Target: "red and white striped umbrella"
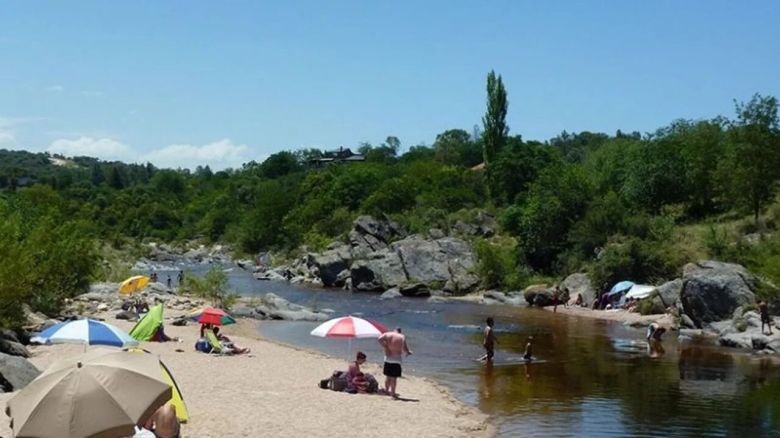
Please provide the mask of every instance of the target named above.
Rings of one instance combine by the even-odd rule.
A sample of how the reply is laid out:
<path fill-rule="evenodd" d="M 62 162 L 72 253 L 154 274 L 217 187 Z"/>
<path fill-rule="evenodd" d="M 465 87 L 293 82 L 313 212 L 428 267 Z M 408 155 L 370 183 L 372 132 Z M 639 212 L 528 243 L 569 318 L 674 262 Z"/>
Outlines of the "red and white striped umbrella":
<path fill-rule="evenodd" d="M 386 327 L 374 321 L 351 316 L 346 316 L 329 320 L 320 325 L 310 332 L 312 336 L 343 338 L 377 338 L 382 334 L 388 331 Z"/>

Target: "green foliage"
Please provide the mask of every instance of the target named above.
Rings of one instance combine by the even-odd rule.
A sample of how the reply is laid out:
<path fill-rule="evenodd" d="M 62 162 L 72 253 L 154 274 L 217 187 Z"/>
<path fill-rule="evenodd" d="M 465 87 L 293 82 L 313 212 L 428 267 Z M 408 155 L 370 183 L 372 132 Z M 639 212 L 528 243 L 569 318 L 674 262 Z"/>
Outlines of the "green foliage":
<path fill-rule="evenodd" d="M 491 70 L 487 77 L 487 110 L 482 120 L 483 124 L 483 137 L 484 163 L 489 167 L 495 157 L 502 150 L 509 128 L 506 124 L 506 116 L 508 108 L 507 94 L 503 84 L 501 76 L 496 77 L 495 72 Z"/>
<path fill-rule="evenodd" d="M 91 276 L 95 269 L 97 261 L 94 241 L 86 223 L 68 220 L 59 209 L 63 204 L 61 198 L 50 188 L 42 186 L 24 190 L 25 194 L 9 202 L 0 199 L 0 253 L 0 300 L 0 326 L 16 327 L 23 322 L 22 304 L 28 304 L 33 310 L 52 315 L 57 313 L 65 299 L 86 291 Z M 43 204 L 36 203 L 44 199 L 49 201 Z"/>
<path fill-rule="evenodd" d="M 215 307 L 229 309 L 237 300 L 239 295 L 233 292 L 228 289 L 228 277 L 220 266 L 213 266 L 204 277 L 200 278 L 191 274 L 185 276 L 185 286 L 188 291 L 194 295 L 211 301 Z"/>
<path fill-rule="evenodd" d="M 524 279 L 528 276 L 528 272 L 523 272 L 523 267 L 518 263 L 517 256 L 517 243 L 512 239 L 505 240 L 479 240 L 475 242 L 475 248 L 478 260 L 477 268 L 477 272 L 480 277 L 483 287 L 488 289 L 492 288 L 505 289 L 518 289 L 522 287 Z"/>
<path fill-rule="evenodd" d="M 639 283 L 656 284 L 672 278 L 676 275 L 679 268 L 685 260 L 684 254 L 680 253 L 674 246 L 664 241 L 645 240 L 635 237 L 630 237 L 617 240 L 608 244 L 602 255 L 591 267 L 591 276 L 594 286 L 601 291 L 605 291 L 619 281 L 628 280 Z"/>

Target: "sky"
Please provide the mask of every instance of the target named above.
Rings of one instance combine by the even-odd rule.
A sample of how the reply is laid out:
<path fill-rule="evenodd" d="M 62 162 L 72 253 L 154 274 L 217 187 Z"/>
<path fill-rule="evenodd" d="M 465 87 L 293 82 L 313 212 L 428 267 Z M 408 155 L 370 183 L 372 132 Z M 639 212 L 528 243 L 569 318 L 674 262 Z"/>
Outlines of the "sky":
<path fill-rule="evenodd" d="M 508 93 L 510 134 L 529 140 L 546 140 L 564 131 L 653 131 L 679 118 L 695 119 L 734 115 L 734 100 L 747 101 L 755 93 L 780 97 L 780 2 L 776 1 L 528 1 L 331 1 L 239 2 L 143 1 L 125 2 L 85 1 L 0 1 L 0 148 L 39 151 L 194 169 L 199 164 L 221 169 L 261 160 L 278 151 L 315 147 L 328 150 L 342 146 L 354 148 L 363 142 L 379 144 L 390 134 L 400 138 L 403 148 L 433 143 L 437 134 L 454 127 L 471 131 L 485 112 L 485 78 L 490 69 L 501 75 Z"/>

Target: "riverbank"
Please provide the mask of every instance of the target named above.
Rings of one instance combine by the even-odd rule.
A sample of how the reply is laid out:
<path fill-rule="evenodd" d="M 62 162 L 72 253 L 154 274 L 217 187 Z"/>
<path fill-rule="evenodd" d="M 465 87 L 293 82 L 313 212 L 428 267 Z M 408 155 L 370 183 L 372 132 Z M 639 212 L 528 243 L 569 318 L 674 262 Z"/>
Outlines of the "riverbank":
<path fill-rule="evenodd" d="M 310 436 L 315 437 L 340 436 L 384 437 L 389 435 L 439 437 L 491 437 L 496 433 L 484 414 L 459 402 L 443 387 L 427 379 L 407 375 L 397 385 L 403 401 L 377 395 L 354 395 L 319 389 L 317 383 L 337 369 L 346 369 L 346 363 L 315 352 L 278 344 L 261 338 L 257 331 L 257 321 L 240 319 L 238 324 L 225 327 L 223 331 L 239 345 L 251 348 L 251 355 L 217 356 L 195 352 L 193 346 L 198 336 L 198 325 L 192 324 L 181 328 L 166 323 L 166 332 L 169 336 L 182 338 L 184 342 L 142 343 L 142 347 L 161 357 L 173 374 L 182 392 L 190 414 L 190 421 L 182 427 L 182 437 L 201 437 Z M 81 353 L 84 347 L 77 345 L 32 346 L 32 364 L 43 370 L 58 358 Z M 381 378 L 380 358 L 370 358 L 365 370 Z M 129 331 L 134 323 L 112 319 L 108 314 L 102 315 L 108 322 Z M 7 417 L 3 416 L 0 426 L 0 436 L 11 436 Z M 4 412 L 9 394 L 4 394 L 0 402 L 0 412 Z M 168 312 L 166 320 L 176 313 Z"/>
<path fill-rule="evenodd" d="M 622 322 L 628 325 L 635 326 L 646 326 L 653 322 L 658 322 L 667 327 L 677 327 L 670 315 L 666 314 L 642 315 L 636 312 L 629 312 L 623 309 L 607 310 L 594 310 L 589 308 L 574 306 L 570 306 L 566 307 L 559 305 L 555 311 L 557 313 L 586 318 Z M 552 313 L 555 309 L 551 306 L 540 308 Z"/>

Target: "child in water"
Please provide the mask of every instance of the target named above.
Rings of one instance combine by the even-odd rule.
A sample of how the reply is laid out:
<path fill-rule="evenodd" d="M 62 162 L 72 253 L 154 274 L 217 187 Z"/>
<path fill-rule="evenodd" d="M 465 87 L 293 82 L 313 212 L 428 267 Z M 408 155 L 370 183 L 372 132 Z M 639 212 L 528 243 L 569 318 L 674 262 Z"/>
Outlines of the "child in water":
<path fill-rule="evenodd" d="M 530 336 L 527 338 L 527 342 L 524 353 L 523 358 L 525 361 L 529 361 L 533 360 L 533 349 L 532 342 L 533 338 L 534 337 Z"/>

